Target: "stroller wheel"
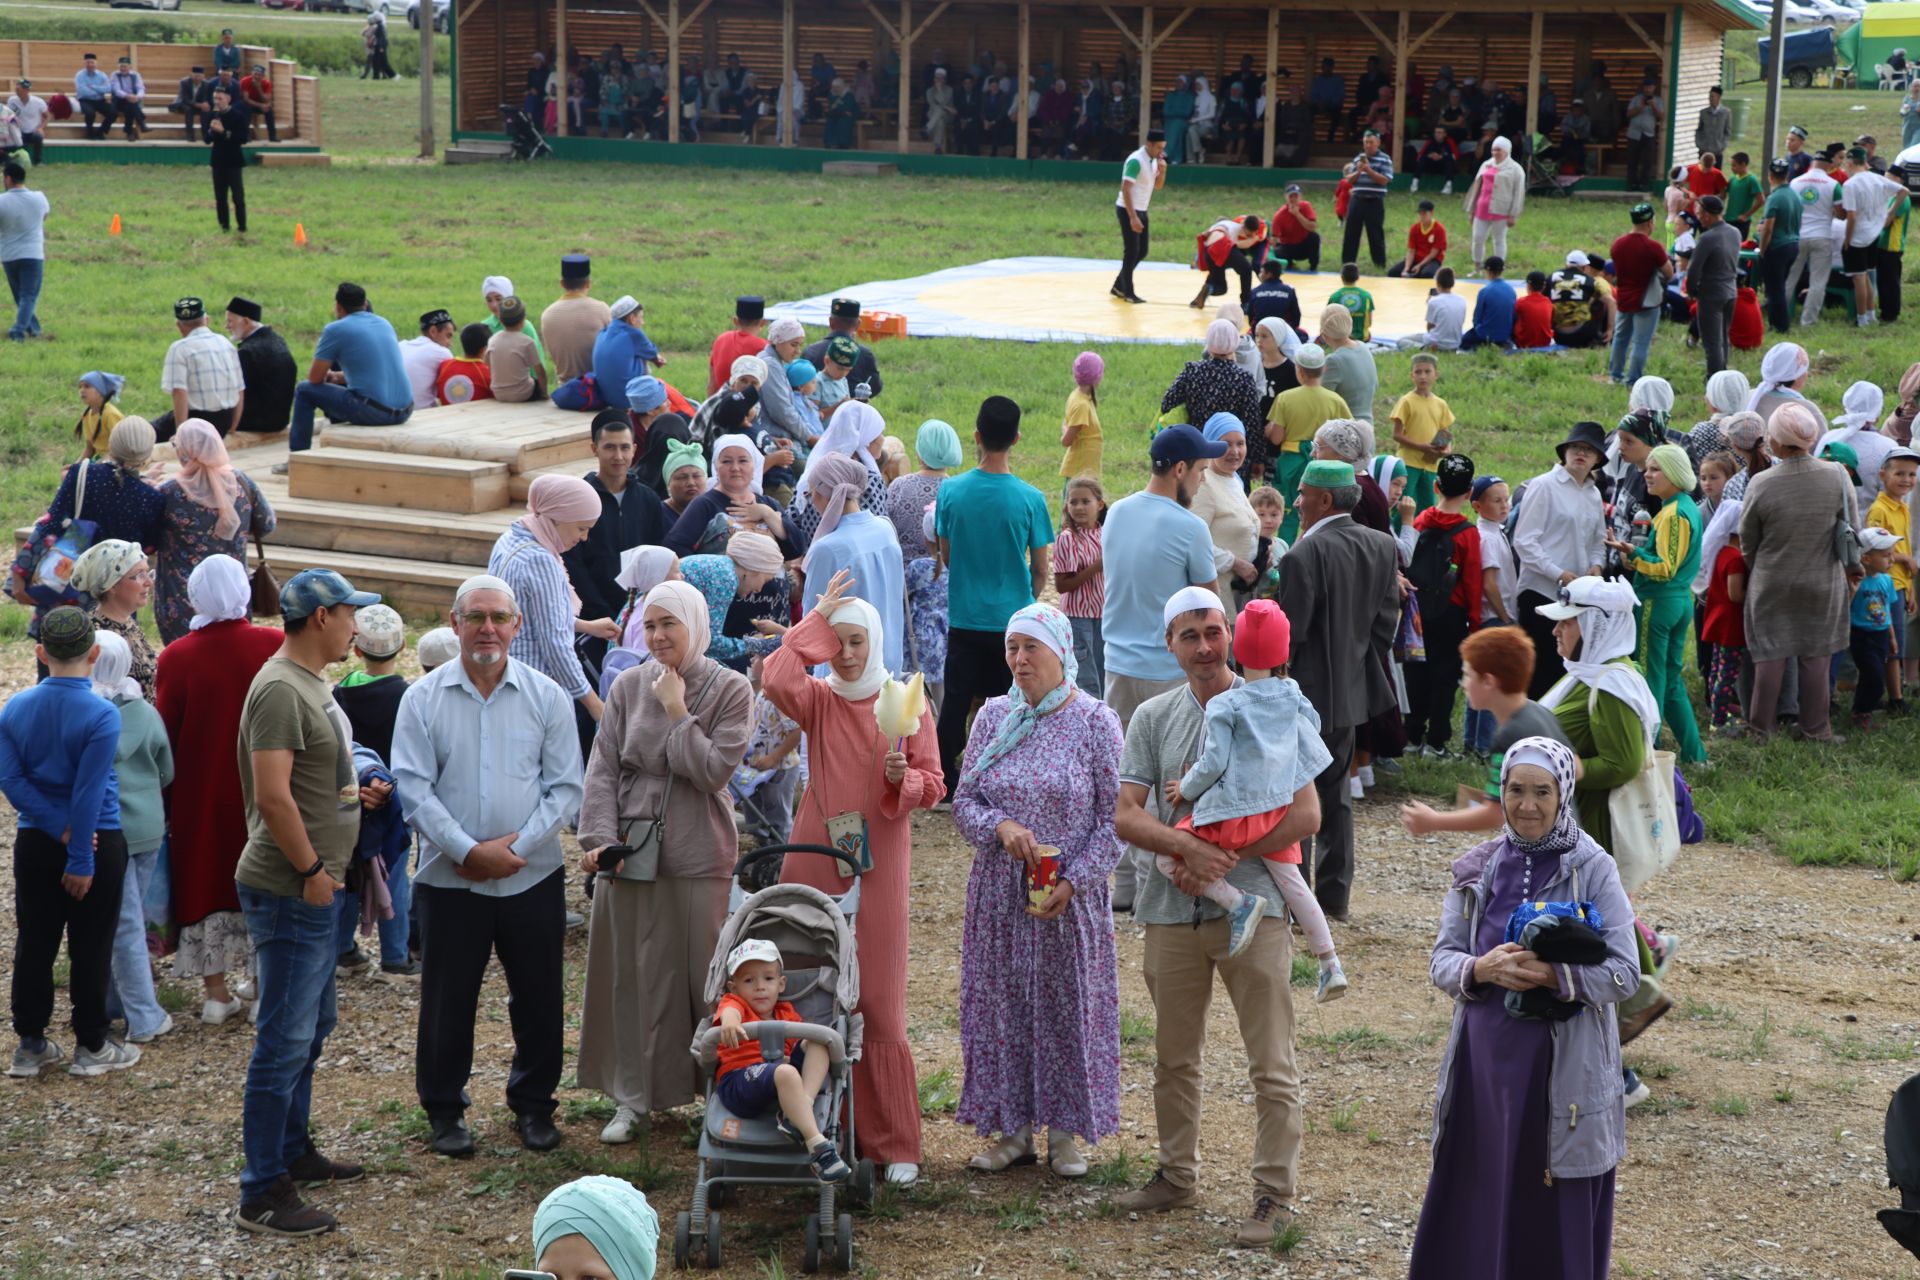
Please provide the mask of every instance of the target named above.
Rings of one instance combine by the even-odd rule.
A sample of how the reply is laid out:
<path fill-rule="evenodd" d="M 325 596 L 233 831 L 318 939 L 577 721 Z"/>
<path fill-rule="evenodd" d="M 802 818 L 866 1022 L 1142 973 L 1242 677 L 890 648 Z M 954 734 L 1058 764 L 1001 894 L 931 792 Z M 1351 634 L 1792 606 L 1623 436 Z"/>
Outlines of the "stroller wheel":
<path fill-rule="evenodd" d="M 836 1230 L 835 1264 L 842 1273 L 850 1273 L 853 1269 L 853 1222 L 850 1214 L 843 1213 L 838 1216 Z"/>
<path fill-rule="evenodd" d="M 719 1213 L 710 1211 L 707 1216 L 707 1229 L 705 1239 L 705 1255 L 707 1268 L 718 1271 L 722 1265 L 722 1242 L 721 1237 L 722 1219 Z"/>
<path fill-rule="evenodd" d="M 849 1198 L 854 1207 L 869 1209 L 873 1206 L 877 1172 L 875 1163 L 872 1159 L 862 1158 L 856 1163 L 853 1176 L 849 1185 Z"/>
<path fill-rule="evenodd" d="M 802 1263 L 802 1270 L 809 1274 L 817 1272 L 820 1266 L 820 1233 L 818 1215 L 810 1213 L 805 1221 L 804 1248 Z"/>
<path fill-rule="evenodd" d="M 687 1211 L 680 1211 L 676 1216 L 674 1258 L 676 1269 L 685 1270 L 690 1266 L 691 1242 L 691 1214 Z"/>

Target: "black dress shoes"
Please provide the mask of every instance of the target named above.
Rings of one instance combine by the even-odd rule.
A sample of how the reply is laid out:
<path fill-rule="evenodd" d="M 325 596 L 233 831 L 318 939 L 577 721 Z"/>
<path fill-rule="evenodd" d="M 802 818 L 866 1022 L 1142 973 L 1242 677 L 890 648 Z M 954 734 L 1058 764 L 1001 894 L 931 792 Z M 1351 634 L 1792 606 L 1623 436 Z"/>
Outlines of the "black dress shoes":
<path fill-rule="evenodd" d="M 538 1152 L 551 1151 L 561 1144 L 561 1135 L 549 1117 L 531 1113 L 518 1115 L 515 1122 L 524 1146 L 530 1150 Z"/>
<path fill-rule="evenodd" d="M 452 1158 L 468 1158 L 472 1156 L 475 1148 L 472 1135 L 463 1118 L 456 1116 L 433 1122 L 430 1147 L 437 1154 Z"/>

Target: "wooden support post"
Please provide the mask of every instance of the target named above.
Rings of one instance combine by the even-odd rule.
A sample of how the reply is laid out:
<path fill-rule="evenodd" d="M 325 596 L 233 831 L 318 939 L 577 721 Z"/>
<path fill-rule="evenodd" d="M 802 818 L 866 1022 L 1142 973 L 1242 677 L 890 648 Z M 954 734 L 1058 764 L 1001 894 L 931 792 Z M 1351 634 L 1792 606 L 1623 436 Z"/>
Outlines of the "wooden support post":
<path fill-rule="evenodd" d="M 1656 139 L 1656 154 L 1662 157 L 1661 174 L 1668 172 L 1675 162 L 1677 130 L 1674 108 L 1677 103 L 1677 64 L 1675 56 L 1678 36 L 1679 9 L 1667 14 L 1663 26 L 1663 37 L 1661 50 L 1662 80 L 1659 90 L 1666 108 Z"/>
<path fill-rule="evenodd" d="M 1388 150 L 1389 160 L 1396 168 L 1401 164 L 1405 149 L 1406 87 L 1409 62 L 1409 39 L 1410 13 L 1403 9 L 1398 14 L 1396 37 L 1393 45 L 1394 61 L 1394 75 L 1393 82 L 1394 102 L 1391 133 Z"/>
<path fill-rule="evenodd" d="M 1016 160 L 1028 161 L 1030 122 L 1029 115 L 1031 70 L 1030 59 L 1030 2 L 1021 0 L 1018 11 L 1018 66 L 1016 86 Z"/>
<path fill-rule="evenodd" d="M 1137 146 L 1142 145 L 1150 126 L 1152 97 L 1153 53 L 1153 7 L 1149 5 L 1143 8 L 1139 49 L 1140 55 L 1139 72 L 1141 88 L 1139 109 Z"/>
<path fill-rule="evenodd" d="M 1536 9 L 1531 15 L 1528 66 L 1528 81 L 1524 98 L 1527 116 L 1523 129 L 1524 137 L 1512 140 L 1517 150 L 1527 147 L 1530 142 L 1532 133 L 1539 127 L 1540 82 L 1542 71 L 1542 50 L 1545 13 Z"/>
<path fill-rule="evenodd" d="M 802 105 L 794 101 L 793 84 L 796 50 L 794 0 L 782 0 L 782 62 L 778 79 L 779 97 L 775 100 L 782 105 L 778 119 L 780 133 L 779 146 L 789 148 L 793 146 L 797 136 L 798 122 L 797 113 Z"/>
<path fill-rule="evenodd" d="M 682 93 L 680 60 L 682 25 L 680 14 L 680 0 L 667 0 L 667 70 L 670 78 L 666 96 L 668 109 L 667 142 L 677 143 L 681 136 L 681 97 Z M 558 0 L 563 7 L 565 0 Z"/>
<path fill-rule="evenodd" d="M 419 156 L 424 159 L 432 159 L 437 148 L 434 133 L 433 63 L 433 29 L 431 0 L 423 0 L 423 16 L 419 31 L 420 101 Z M 564 15 L 565 0 L 560 0 L 560 13 Z"/>
<path fill-rule="evenodd" d="M 1265 112 L 1261 167 L 1273 168 L 1276 131 L 1279 10 L 1277 5 L 1268 10 L 1265 71 Z"/>
<path fill-rule="evenodd" d="M 912 22 L 912 0 L 900 0 L 900 16 L 897 38 L 899 53 L 897 137 L 897 152 L 904 155 L 909 149 L 912 92 L 911 88 L 914 33 Z"/>

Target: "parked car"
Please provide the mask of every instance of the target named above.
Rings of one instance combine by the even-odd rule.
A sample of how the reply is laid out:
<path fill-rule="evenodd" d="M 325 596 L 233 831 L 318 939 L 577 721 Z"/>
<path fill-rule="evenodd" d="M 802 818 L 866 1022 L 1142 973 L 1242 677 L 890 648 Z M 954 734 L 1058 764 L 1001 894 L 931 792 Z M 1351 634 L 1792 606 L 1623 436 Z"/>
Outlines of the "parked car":
<path fill-rule="evenodd" d="M 305 9 L 309 12 L 330 11 L 346 13 L 370 13 L 388 17 L 391 11 L 390 0 L 305 0 Z"/>
<path fill-rule="evenodd" d="M 158 11 L 167 10 L 179 11 L 181 4 L 181 0 L 107 0 L 113 8 L 137 8 L 150 9 Z"/>
<path fill-rule="evenodd" d="M 443 33 L 449 31 L 450 11 L 450 0 L 433 0 L 434 30 Z M 417 31 L 419 28 L 419 14 L 420 0 L 408 0 L 407 11 L 408 26 Z"/>
<path fill-rule="evenodd" d="M 1783 45 L 1783 70 L 1786 83 L 1795 88 L 1811 87 L 1815 72 L 1836 66 L 1834 33 L 1831 27 L 1820 26 L 1787 33 Z M 1762 80 L 1769 77 L 1771 70 L 1771 37 L 1762 37 L 1757 44 Z"/>
<path fill-rule="evenodd" d="M 277 10 L 305 11 L 307 7 L 306 0 L 258 0 L 262 7 Z"/>

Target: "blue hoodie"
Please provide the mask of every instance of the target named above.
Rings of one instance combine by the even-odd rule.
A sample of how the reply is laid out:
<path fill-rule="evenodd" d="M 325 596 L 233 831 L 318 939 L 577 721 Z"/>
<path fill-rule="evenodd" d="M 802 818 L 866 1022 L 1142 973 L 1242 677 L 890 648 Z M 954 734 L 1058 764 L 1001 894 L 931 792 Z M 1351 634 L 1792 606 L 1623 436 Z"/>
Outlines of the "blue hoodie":
<path fill-rule="evenodd" d="M 67 874 L 90 877 L 94 871 L 94 838 L 97 830 L 120 830 L 121 821 L 114 761 L 120 734 L 120 715 L 112 704 L 94 693 L 90 679 L 83 677 L 51 677 L 36 686 L 13 695 L 0 710 L 0 788 L 18 813 L 18 826 L 57 838 L 67 831 Z"/>

